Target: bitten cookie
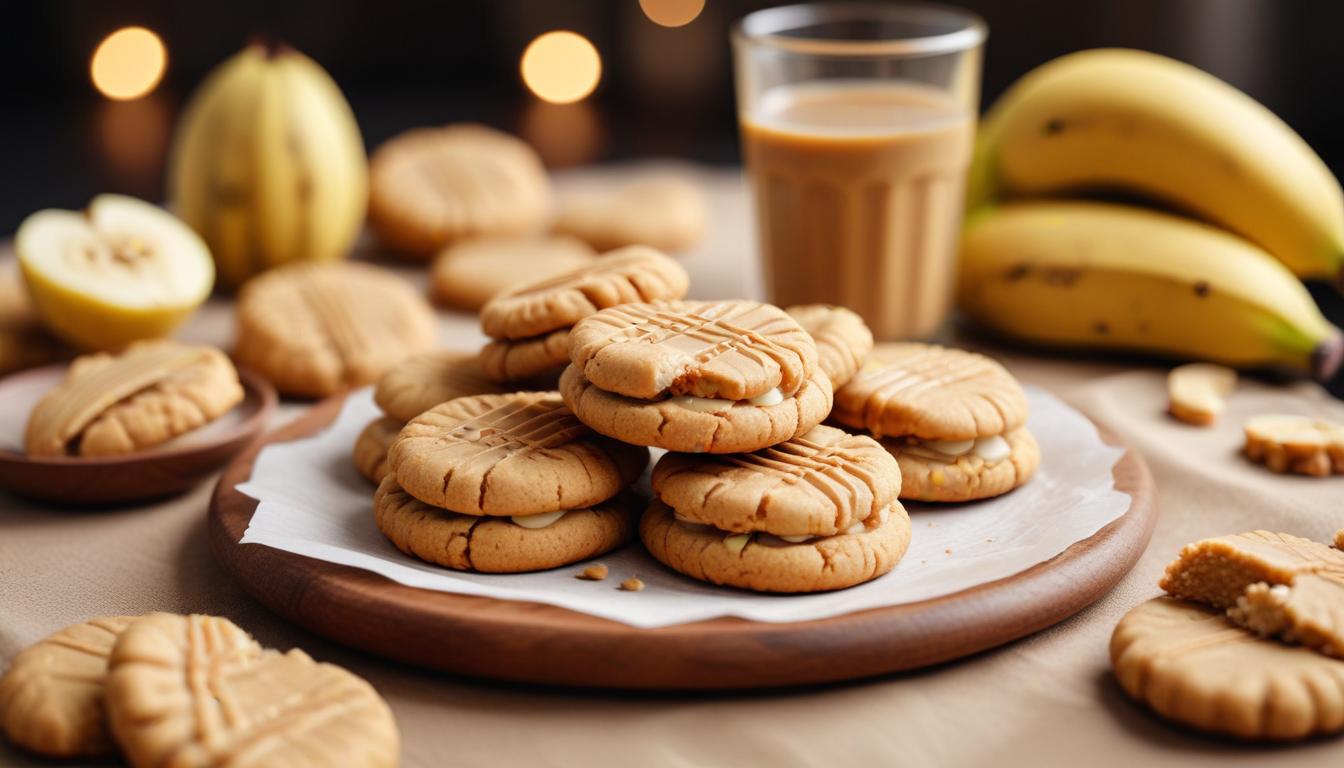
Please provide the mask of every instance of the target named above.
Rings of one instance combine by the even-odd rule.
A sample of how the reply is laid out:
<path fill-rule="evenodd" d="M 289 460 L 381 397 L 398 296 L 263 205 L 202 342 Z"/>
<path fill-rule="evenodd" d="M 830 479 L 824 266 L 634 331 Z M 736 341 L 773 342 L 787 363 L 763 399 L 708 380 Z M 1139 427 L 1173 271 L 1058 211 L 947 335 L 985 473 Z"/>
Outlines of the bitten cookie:
<path fill-rule="evenodd" d="M 113 733 L 132 766 L 166 766 L 246 765 L 258 768 L 315 768 L 334 765 L 375 768 L 392 767 L 399 763 L 400 740 L 391 711 L 368 683 L 338 666 L 316 662 L 297 648 L 286 653 L 262 649 L 249 635 L 224 618 L 154 614 L 136 621 L 124 632 L 111 656 L 107 687 L 107 712 Z"/>
<path fill-rule="evenodd" d="M 1128 695 L 1148 705 L 1162 717 L 1200 730 L 1248 739 L 1295 740 L 1344 731 L 1344 662 L 1306 649 L 1261 639 L 1233 625 L 1218 610 L 1163 596 L 1139 605 L 1122 619 L 1111 636 L 1110 653 L 1115 676 Z"/>
<path fill-rule="evenodd" d="M 1314 541 L 1282 533 L 1259 531 L 1212 538 L 1187 545 L 1168 567 L 1159 585 L 1168 593 L 1226 610 L 1234 622 L 1258 633 L 1300 643 L 1332 655 L 1344 656 L 1344 552 Z"/>
<path fill-rule="evenodd" d="M 818 366 L 831 380 L 833 387 L 837 389 L 849 382 L 857 373 L 874 346 L 872 333 L 860 316 L 847 308 L 821 304 L 792 306 L 786 310 L 814 339 L 818 350 Z"/>
<path fill-rule="evenodd" d="M 25 441 L 29 456 L 104 456 L 125 454 L 153 447 L 205 425 L 231 409 L 245 397 L 235 369 L 226 356 L 215 348 L 168 341 L 147 341 L 134 344 L 118 355 L 98 354 L 82 356 L 71 363 L 62 382 L 39 401 L 28 418 Z"/>
<path fill-rule="evenodd" d="M 702 192 L 692 181 L 673 175 L 657 175 L 638 179 L 609 189 L 578 191 L 562 196 L 555 231 L 579 238 L 598 250 L 606 250 L 632 245 L 643 245 L 674 252 L 691 248 L 703 237 L 708 216 L 708 207 Z"/>
<path fill-rule="evenodd" d="M 388 472 L 387 457 L 391 443 L 395 440 L 405 423 L 392 418 L 383 417 L 370 421 L 357 437 L 352 450 L 352 463 L 359 473 L 374 484 L 378 484 Z"/>
<path fill-rule="evenodd" d="M 477 312 L 493 297 L 519 285 L 548 279 L 584 266 L 596 258 L 595 251 L 580 241 L 569 237 L 502 236 L 467 240 L 451 245 L 436 256 L 430 274 L 431 297 L 437 302 L 468 311 Z"/>
<path fill-rule="evenodd" d="M 984 356 L 960 350 L 915 343 L 878 344 L 860 372 L 835 394 L 834 421 L 886 438 L 883 443 L 896 454 L 909 485 L 901 498 L 936 501 L 968 501 L 1003 494 L 1028 481 L 1039 464 L 1039 446 L 1024 426 L 1029 412 L 1026 397 L 1019 384 L 1000 364 Z"/>
<path fill-rule="evenodd" d="M 238 299 L 235 355 L 240 364 L 265 376 L 284 394 L 303 397 L 327 396 L 348 388 L 374 383 L 383 373 L 410 354 L 427 350 L 434 345 L 436 333 L 434 312 L 409 284 L 389 272 L 367 264 L 344 262 L 325 264 L 302 263 L 274 269 L 251 280 L 244 287 Z"/>
<path fill-rule="evenodd" d="M 597 435 L 572 415 L 555 392 L 526 392 L 459 398 L 432 408 L 409 422 L 389 449 L 389 468 L 400 486 L 414 497 L 433 506 L 468 515 L 512 516 L 538 514 L 589 507 L 611 498 L 639 477 L 648 461 L 648 451 Z"/>
<path fill-rule="evenodd" d="M 520 573 L 551 569 L 597 556 L 625 545 L 634 534 L 632 499 L 623 495 L 588 508 L 506 518 L 463 515 L 427 505 L 404 491 L 390 475 L 380 485 L 373 500 L 378 529 L 401 551 L 424 561 L 458 570 L 488 573 Z"/>
<path fill-rule="evenodd" d="M 106 617 L 68 626 L 20 652 L 11 662 L 0 681 L 0 729 L 14 745 L 42 755 L 65 758 L 101 756 L 115 753 L 116 747 L 107 728 L 104 712 L 104 691 L 108 660 L 117 639 L 135 617 Z"/>
<path fill-rule="evenodd" d="M 1251 460 L 1265 465 L 1274 472 L 1299 474 L 1322 477 L 1334 474 L 1344 474 L 1344 425 L 1326 420 L 1294 415 L 1262 415 L 1249 420 L 1245 426 L 1245 454 Z"/>
<path fill-rule="evenodd" d="M 522 233 L 541 228 L 550 212 L 550 184 L 539 157 L 530 146 L 515 137 L 481 125 L 459 124 L 441 127 L 410 129 L 381 145 L 370 159 L 370 223 L 380 240 L 405 255 L 426 260 L 447 243 L 475 236 Z"/>
<path fill-rule="evenodd" d="M 811 337 L 778 307 L 747 301 L 714 302 L 659 302 L 618 306 L 584 318 L 571 332 L 570 365 L 560 379 L 561 394 L 578 417 L 597 431 L 632 444 L 656 446 L 675 451 L 723 453 L 753 451 L 791 438 L 820 423 L 831 406 L 830 380 L 816 368 L 816 349 Z"/>
<path fill-rule="evenodd" d="M 379 380 L 374 392 L 374 401 L 388 417 L 403 422 L 409 421 L 434 406 L 455 398 L 483 394 L 498 394 L 507 390 L 483 374 L 475 355 L 449 351 L 436 351 L 409 356 L 390 368 Z"/>

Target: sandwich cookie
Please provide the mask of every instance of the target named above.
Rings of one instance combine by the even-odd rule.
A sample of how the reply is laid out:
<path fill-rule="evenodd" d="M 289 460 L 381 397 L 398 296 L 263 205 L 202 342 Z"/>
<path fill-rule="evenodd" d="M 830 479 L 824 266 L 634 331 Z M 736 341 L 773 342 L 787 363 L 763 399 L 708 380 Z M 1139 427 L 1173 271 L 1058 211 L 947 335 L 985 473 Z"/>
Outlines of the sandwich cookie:
<path fill-rule="evenodd" d="M 850 381 L 857 373 L 874 346 L 873 334 L 858 314 L 844 307 L 821 304 L 792 306 L 786 310 L 813 338 L 817 346 L 819 367 L 830 378 L 834 388 L 838 389 Z"/>
<path fill-rule="evenodd" d="M 774 306 L 748 301 L 662 302 L 617 306 L 581 320 L 570 334 L 570 365 L 561 376 L 560 392 L 577 417 L 597 431 L 631 444 L 654 446 L 680 452 L 736 453 L 758 450 L 802 434 L 820 422 L 830 410 L 832 391 L 829 378 L 817 368 L 817 349 L 811 337 L 788 315 Z"/>
<path fill-rule="evenodd" d="M 903 481 L 901 499 L 954 502 L 986 498 L 1006 493 L 1028 481 L 1039 465 L 1039 447 L 1025 426 L 1028 413 L 1027 399 L 1019 384 L 1000 364 L 982 355 L 944 347 L 913 343 L 879 344 L 858 374 L 836 393 L 832 419 L 844 425 L 866 431 L 880 439 L 901 465 Z"/>
<path fill-rule="evenodd" d="M 603 309 L 625 303 L 682 298 L 689 287 L 689 278 L 684 269 L 670 258 L 650 248 L 634 246 L 609 253 L 588 264 L 559 275 L 513 288 L 498 295 L 481 309 L 482 330 L 494 340 L 484 347 L 480 356 L 481 365 L 487 376 L 498 381 L 521 379 L 563 367 L 568 359 L 568 333 L 576 322 Z"/>
<path fill-rule="evenodd" d="M 819 425 L 787 442 L 750 453 L 715 456 L 668 453 L 656 464 L 651 481 L 657 496 L 642 518 L 639 534 L 650 554 L 669 567 L 694 579 L 764 592 L 810 592 L 840 589 L 869 581 L 890 571 L 905 553 L 912 533 L 908 516 L 897 498 L 901 484 L 899 465 L 875 440 Z"/>

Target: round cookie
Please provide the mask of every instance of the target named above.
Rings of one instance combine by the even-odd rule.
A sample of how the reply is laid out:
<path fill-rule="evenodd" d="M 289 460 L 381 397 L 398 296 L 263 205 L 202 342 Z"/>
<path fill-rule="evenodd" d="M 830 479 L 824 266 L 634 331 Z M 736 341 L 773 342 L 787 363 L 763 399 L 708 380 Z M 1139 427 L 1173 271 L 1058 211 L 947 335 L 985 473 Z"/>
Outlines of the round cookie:
<path fill-rule="evenodd" d="M 579 419 L 597 432 L 630 444 L 664 448 L 670 451 L 693 453 L 739 453 L 753 451 L 782 442 L 809 430 L 821 422 L 830 410 L 832 394 L 829 378 L 818 372 L 792 396 L 770 405 L 753 405 L 748 401 L 740 401 L 719 412 L 707 412 L 680 405 L 676 399 L 640 400 L 608 392 L 590 384 L 573 364 L 561 374 L 559 388 L 565 402 Z"/>
<path fill-rule="evenodd" d="M 711 456 L 668 452 L 657 462 L 652 473 L 652 490 L 683 519 L 709 525 L 724 531 L 743 533 L 760 531 L 782 536 L 834 536 L 877 516 L 896 501 L 901 488 L 901 472 L 895 460 L 877 441 L 865 436 L 853 435 L 832 427 L 820 425 L 781 444 L 750 453 Z"/>
<path fill-rule="evenodd" d="M 861 371 L 835 394 L 834 420 L 851 427 L 866 429 L 876 436 L 909 436 L 938 440 L 961 440 L 1004 434 L 1024 425 L 1028 412 L 1026 397 L 1017 381 L 998 362 L 979 354 L 939 346 L 914 343 L 878 344 Z"/>
<path fill-rule="evenodd" d="M 870 581 L 892 570 L 910 545 L 911 526 L 909 516 L 897 502 L 891 506 L 884 522 L 862 533 L 837 535 L 796 544 L 770 539 L 768 534 L 732 534 L 707 526 L 690 525 L 677 521 L 671 508 L 655 499 L 640 521 L 640 537 L 650 554 L 669 568 L 701 581 L 764 592 L 799 593 L 841 589 Z"/>
<path fill-rule="evenodd" d="M 1005 458 L 990 462 L 969 454 L 957 457 L 941 456 L 925 447 L 908 445 L 899 438 L 884 438 L 881 443 L 899 462 L 902 480 L 900 499 L 937 502 L 963 502 L 1002 495 L 1026 483 L 1034 474 L 1040 463 L 1039 446 L 1033 435 L 1024 427 L 1009 432 L 1003 436 L 1009 452 Z"/>
<path fill-rule="evenodd" d="M 486 344 L 479 354 L 478 362 L 480 367 L 490 379 L 499 382 L 524 379 L 562 368 L 568 361 L 569 329 L 561 329 L 545 335 L 529 339 L 513 341 L 493 341 Z"/>
<path fill-rule="evenodd" d="M 464 514 L 500 516 L 527 515 L 590 507 L 614 496 L 640 476 L 648 460 L 648 451 L 595 434 L 570 412 L 555 392 L 525 392 L 460 398 L 438 405 L 409 422 L 389 450 L 389 469 L 403 489 L 426 504 Z"/>
<path fill-rule="evenodd" d="M 87 757 L 115 754 L 116 747 L 107 728 L 103 700 L 108 660 L 117 638 L 136 617 L 104 617 L 66 627 L 25 649 L 13 658 L 0 681 L 0 731 L 15 745 L 38 754 L 60 758 Z"/>
<path fill-rule="evenodd" d="M 65 347 L 46 330 L 33 306 L 25 286 L 17 270 L 10 269 L 0 274 L 0 376 L 60 360 L 66 353 Z"/>
<path fill-rule="evenodd" d="M 528 144 L 510 135 L 478 124 L 460 124 L 409 130 L 387 141 L 376 150 L 370 161 L 370 224 L 381 241 L 407 256 L 427 260 L 445 244 L 464 238 L 495 234 L 517 234 L 541 228 L 550 212 L 550 184 L 539 157 Z"/>
<path fill-rule="evenodd" d="M 822 304 L 792 306 L 786 310 L 814 340 L 818 349 L 818 367 L 828 375 L 837 390 L 851 380 L 857 373 L 874 345 L 872 333 L 860 316 L 848 308 Z"/>
<path fill-rule="evenodd" d="M 505 518 L 487 518 L 458 514 L 425 504 L 404 491 L 392 475 L 381 482 L 374 499 L 376 523 L 385 536 L 402 552 L 428 562 L 458 570 L 486 573 L 521 573 L 551 569 L 590 558 L 614 550 L 631 540 L 634 528 L 631 500 L 623 495 L 588 508 L 560 512 L 558 518 L 543 527 L 532 528 Z M 549 519 L 549 515 L 534 516 Z"/>
<path fill-rule="evenodd" d="M 500 236 L 471 239 L 451 245 L 436 256 L 430 274 L 430 292 L 434 301 L 471 312 L 479 311 L 491 298 L 518 285 L 548 279 L 581 267 L 593 261 L 597 254 L 581 241 L 568 237 L 515 237 Z"/>
<path fill-rule="evenodd" d="M 816 370 L 817 352 L 812 338 L 787 314 L 772 305 L 742 300 L 709 302 L 661 302 L 624 305 L 604 310 L 581 320 L 570 333 L 570 356 L 574 367 L 589 382 L 607 392 L 650 401 L 668 395 L 735 400 L 746 400 L 764 395 L 773 389 L 788 398 L 800 390 Z"/>
<path fill-rule="evenodd" d="M 386 371 L 410 354 L 427 350 L 435 344 L 436 323 L 433 311 L 409 284 L 388 271 L 362 263 L 344 262 L 323 264 L 301 263 L 274 269 L 247 282 L 238 298 L 235 356 L 241 364 L 268 378 L 283 394 L 305 397 L 323 397 L 349 388 L 374 383 Z"/>
<path fill-rule="evenodd" d="M 95 456 L 123 455 L 155 446 L 205 425 L 232 409 L 245 396 L 232 362 L 218 349 L 163 340 L 137 342 L 116 356 L 102 353 L 82 356 L 71 363 L 61 383 L 42 397 L 32 410 L 26 426 L 25 445 L 29 455 L 54 456 L 64 455 Z"/>
<path fill-rule="evenodd" d="M 496 339 L 526 339 L 571 326 L 583 318 L 605 308 L 627 303 L 681 298 L 689 288 L 689 277 L 683 268 L 672 259 L 648 247 L 632 246 L 606 254 L 592 263 L 563 274 L 510 289 L 491 300 L 481 310 L 482 329 L 486 335 Z"/>
<path fill-rule="evenodd" d="M 1344 662 L 1304 648 L 1261 639 L 1231 624 L 1220 612 L 1175 598 L 1159 597 L 1135 607 L 1118 624 L 1111 639 L 1110 654 L 1115 676 L 1128 696 L 1145 703 L 1163 718 L 1201 730 L 1245 739 L 1297 740 L 1344 730 Z"/>
<path fill-rule="evenodd" d="M 379 380 L 374 392 L 374 401 L 386 415 L 401 422 L 409 421 L 434 406 L 455 398 L 483 394 L 498 394 L 507 390 L 488 378 L 481 369 L 474 354 L 449 351 L 436 351 L 409 356 L 389 369 Z"/>
<path fill-rule="evenodd" d="M 154 614 L 137 620 L 124 632 L 111 656 L 107 686 L 107 714 L 114 736 L 133 766 L 168 766 L 245 765 L 251 768 L 316 768 L 337 765 L 353 768 L 389 768 L 399 763 L 400 741 L 391 710 L 368 683 L 338 666 L 316 662 L 297 648 L 286 653 L 262 649 L 249 635 L 224 618 Z"/>
<path fill-rule="evenodd" d="M 703 193 L 695 184 L 684 178 L 672 175 L 650 175 L 610 189 L 578 191 L 562 196 L 559 213 L 554 226 L 557 232 L 572 235 L 601 251 L 631 245 L 645 245 L 667 251 L 678 251 L 693 247 L 703 236 L 708 216 L 708 207 Z"/>
<path fill-rule="evenodd" d="M 357 437 L 352 450 L 352 463 L 359 473 L 374 484 L 380 483 L 388 471 L 387 462 L 388 450 L 397 437 L 405 423 L 392 418 L 383 417 L 370 421 Z"/>

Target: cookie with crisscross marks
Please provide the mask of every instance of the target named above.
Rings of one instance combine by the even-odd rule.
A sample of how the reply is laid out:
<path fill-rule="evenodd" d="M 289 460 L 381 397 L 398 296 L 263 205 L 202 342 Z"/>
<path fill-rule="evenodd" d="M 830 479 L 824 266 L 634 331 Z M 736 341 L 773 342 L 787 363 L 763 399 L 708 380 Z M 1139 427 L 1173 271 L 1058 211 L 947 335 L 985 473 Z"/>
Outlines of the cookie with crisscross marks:
<path fill-rule="evenodd" d="M 870 330 L 859 315 L 844 307 L 821 304 L 790 306 L 786 311 L 814 338 L 818 351 L 818 367 L 830 377 L 834 387 L 841 387 L 854 377 L 873 348 L 874 340 Z"/>
<path fill-rule="evenodd" d="M 983 355 L 955 349 L 916 343 L 878 344 L 863 369 L 850 382 L 836 392 L 833 418 L 842 424 L 867 430 L 877 436 L 910 436 L 927 440 L 966 440 L 1002 434 L 1022 426 L 1029 412 L 1026 397 L 1017 381 L 999 363 Z"/>
<path fill-rule="evenodd" d="M 783 310 L 768 304 L 737 300 L 710 302 L 658 302 L 618 306 L 585 318 L 571 331 L 570 360 L 586 380 L 605 391 L 637 399 L 651 400 L 666 396 L 685 396 L 731 400 L 749 400 L 776 390 L 786 398 L 795 395 L 812 376 L 817 362 L 817 348 L 811 337 Z"/>
<path fill-rule="evenodd" d="M 443 350 L 411 355 L 389 369 L 379 380 L 374 392 L 374 400 L 386 415 L 403 423 L 438 404 L 458 397 L 502 393 L 507 389 L 486 377 L 474 354 Z"/>
<path fill-rule="evenodd" d="M 647 450 L 600 436 L 577 419 L 554 392 L 527 392 L 459 398 L 439 405 L 410 421 L 389 450 L 388 469 L 409 494 L 430 505 L 462 514 L 504 516 L 533 515 L 593 506 L 615 495 L 640 475 L 649 458 Z"/>
<path fill-rule="evenodd" d="M 781 536 L 831 536 L 866 522 L 896 501 L 901 488 L 901 473 L 895 459 L 875 440 L 826 426 L 816 426 L 804 434 L 774 446 L 749 453 L 714 456 L 670 453 L 661 458 L 652 473 L 653 490 L 683 518 L 733 532 L 762 531 Z"/>

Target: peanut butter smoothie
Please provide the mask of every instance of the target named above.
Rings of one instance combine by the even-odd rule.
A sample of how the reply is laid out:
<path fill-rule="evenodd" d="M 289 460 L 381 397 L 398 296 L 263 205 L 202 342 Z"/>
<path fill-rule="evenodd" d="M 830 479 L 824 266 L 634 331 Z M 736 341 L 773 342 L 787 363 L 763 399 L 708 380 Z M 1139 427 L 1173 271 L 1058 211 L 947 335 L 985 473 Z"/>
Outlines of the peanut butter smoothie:
<path fill-rule="evenodd" d="M 873 80 L 825 80 L 778 86 L 762 94 L 751 113 L 742 115 L 743 144 L 749 179 L 754 190 L 768 293 L 773 302 L 784 305 L 816 301 L 847 306 L 859 312 L 880 339 L 919 338 L 935 334 L 947 313 L 954 283 L 956 240 L 963 208 L 964 181 L 971 155 L 975 122 L 972 114 L 940 89 L 909 82 Z"/>

